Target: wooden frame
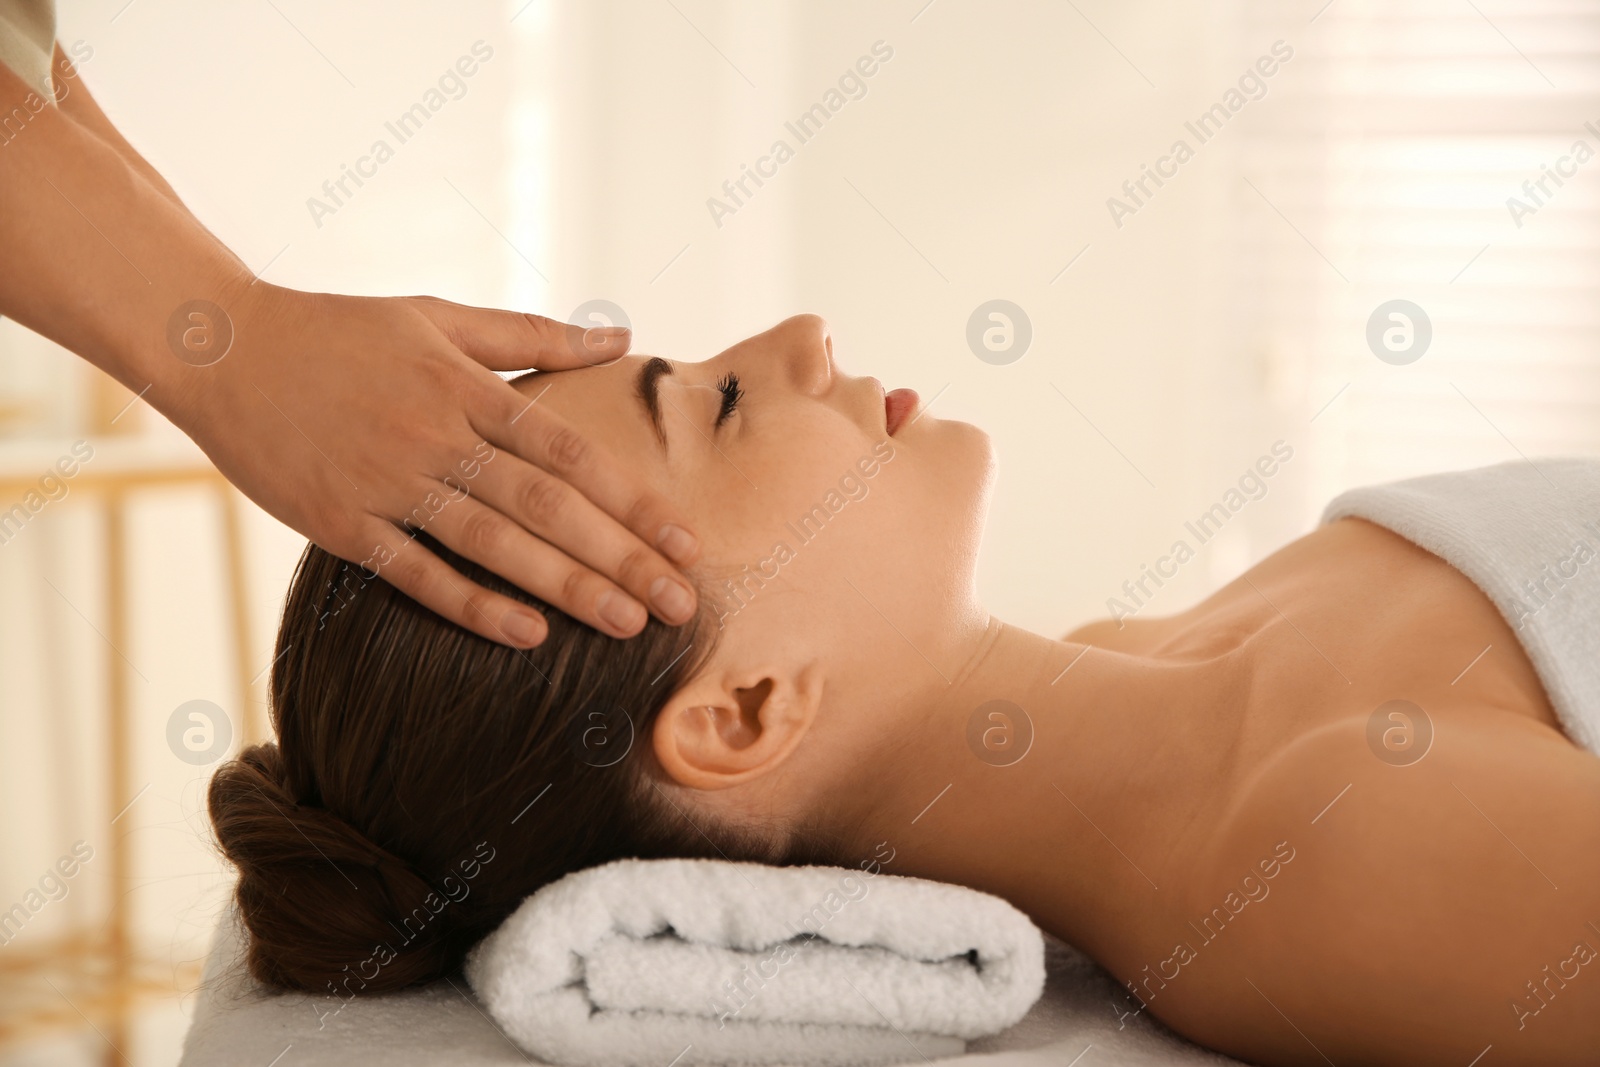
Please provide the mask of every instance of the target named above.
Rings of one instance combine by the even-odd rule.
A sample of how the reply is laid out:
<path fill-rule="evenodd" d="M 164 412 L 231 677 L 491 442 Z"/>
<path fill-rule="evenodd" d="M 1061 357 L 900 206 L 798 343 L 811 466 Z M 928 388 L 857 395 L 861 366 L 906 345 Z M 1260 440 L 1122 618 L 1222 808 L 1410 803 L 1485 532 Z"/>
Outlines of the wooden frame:
<path fill-rule="evenodd" d="M 47 1033 L 91 1027 L 107 1043 L 106 1065 L 130 1064 L 126 1054 L 133 1019 L 142 1002 L 188 993 L 198 986 L 202 966 L 198 960 L 177 966 L 140 950 L 131 927 L 130 895 L 133 890 L 131 855 L 112 825 L 133 797 L 131 666 L 121 655 L 110 656 L 105 714 L 108 743 L 107 840 L 109 905 L 103 921 L 36 944 L 0 948 L 0 1049 Z M 191 486 L 213 490 L 221 509 L 228 625 L 235 662 L 236 701 L 240 710 L 241 746 L 266 738 L 263 707 L 251 699 L 253 680 L 248 680 L 250 637 L 240 498 L 223 476 L 198 453 L 123 457 L 114 469 L 85 466 L 69 479 L 72 489 L 92 496 L 105 507 L 104 567 L 107 595 L 107 640 L 115 651 L 126 647 L 131 621 L 126 523 L 127 504 L 131 495 L 149 488 Z M 15 499 L 38 487 L 38 474 L 0 476 L 0 502 Z M 118 444 L 105 440 L 104 451 L 115 454 Z"/>

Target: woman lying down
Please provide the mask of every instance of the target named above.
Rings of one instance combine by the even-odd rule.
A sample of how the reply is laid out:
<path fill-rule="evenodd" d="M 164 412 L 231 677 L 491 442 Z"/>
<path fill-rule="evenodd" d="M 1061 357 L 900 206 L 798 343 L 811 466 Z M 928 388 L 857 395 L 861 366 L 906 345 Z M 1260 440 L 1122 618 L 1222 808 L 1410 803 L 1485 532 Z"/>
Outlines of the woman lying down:
<path fill-rule="evenodd" d="M 284 609 L 271 697 L 279 742 L 250 749 L 215 775 L 209 807 L 221 845 L 236 866 L 253 975 L 276 987 L 324 992 L 462 862 L 473 864 L 472 892 L 379 970 L 364 992 L 392 990 L 445 976 L 529 894 L 567 873 L 622 857 L 708 857 L 850 866 L 892 841 L 895 872 L 973 887 L 1003 897 L 1127 984 L 1116 1013 L 1147 1011 L 1192 1040 L 1257 1064 L 1466 1064 L 1489 1045 L 1489 1063 L 1593 1063 L 1600 1026 L 1600 760 L 1573 740 L 1596 737 L 1596 704 L 1557 711 L 1518 635 L 1475 581 L 1406 538 L 1359 517 L 1330 520 L 1175 617 L 1095 623 L 1057 640 L 998 622 L 978 603 L 973 573 L 995 459 L 981 430 L 910 410 L 915 398 L 839 372 L 823 321 L 804 315 L 696 364 L 639 358 L 519 382 L 640 470 L 693 517 L 704 536 L 702 619 L 620 642 L 550 611 L 550 639 L 527 653 L 477 639 L 313 546 L 306 551 Z M 1032 726 L 1023 758 L 985 758 L 986 704 Z M 1563 591 L 1581 611 L 1600 634 L 1600 584 Z M 1596 478 L 1597 461 L 1566 461 L 1564 476 Z M 468 562 L 452 559 L 476 579 L 521 596 Z"/>

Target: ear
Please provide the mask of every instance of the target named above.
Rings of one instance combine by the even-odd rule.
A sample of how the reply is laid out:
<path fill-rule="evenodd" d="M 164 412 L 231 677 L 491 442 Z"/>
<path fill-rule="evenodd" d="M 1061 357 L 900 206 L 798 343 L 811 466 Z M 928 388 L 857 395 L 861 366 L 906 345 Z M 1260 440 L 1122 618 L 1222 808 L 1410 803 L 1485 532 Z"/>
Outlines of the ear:
<path fill-rule="evenodd" d="M 756 779 L 782 765 L 809 731 L 819 712 L 822 687 L 820 676 L 813 670 L 771 666 L 734 672 L 710 667 L 674 694 L 660 712 L 652 730 L 653 751 L 666 773 L 681 786 L 706 791 L 723 789 Z"/>

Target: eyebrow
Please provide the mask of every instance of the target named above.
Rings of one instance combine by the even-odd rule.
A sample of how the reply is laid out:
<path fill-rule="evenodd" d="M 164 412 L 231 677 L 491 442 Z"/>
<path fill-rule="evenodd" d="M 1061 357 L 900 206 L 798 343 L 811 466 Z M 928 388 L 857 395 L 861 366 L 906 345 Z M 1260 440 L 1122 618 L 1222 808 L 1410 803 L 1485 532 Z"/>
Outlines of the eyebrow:
<path fill-rule="evenodd" d="M 660 357 L 651 357 L 641 367 L 636 380 L 636 393 L 644 406 L 663 449 L 668 448 L 662 421 L 658 397 L 659 379 L 664 376 L 674 374 L 674 367 L 670 362 Z"/>

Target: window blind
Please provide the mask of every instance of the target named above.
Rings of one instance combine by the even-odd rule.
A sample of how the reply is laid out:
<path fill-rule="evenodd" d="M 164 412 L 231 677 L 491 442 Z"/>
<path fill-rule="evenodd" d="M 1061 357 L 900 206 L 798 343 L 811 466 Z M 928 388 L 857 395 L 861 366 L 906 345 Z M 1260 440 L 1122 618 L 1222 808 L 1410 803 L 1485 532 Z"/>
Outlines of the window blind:
<path fill-rule="evenodd" d="M 1230 194 L 1235 236 L 1235 291 L 1245 303 L 1237 320 L 1274 369 L 1287 409 L 1307 420 L 1317 467 L 1308 507 L 1344 487 L 1432 471 L 1565 453 L 1600 453 L 1600 2 L 1571 0 L 1340 0 L 1287 17 L 1284 5 L 1252 1 L 1243 5 L 1236 40 L 1240 56 L 1253 56 L 1279 36 L 1296 47 L 1296 60 L 1239 145 L 1242 180 Z M 1429 347 L 1417 361 L 1399 366 L 1379 360 L 1367 343 L 1367 320 L 1380 303 L 1406 298 L 1425 310 L 1433 330 Z"/>

